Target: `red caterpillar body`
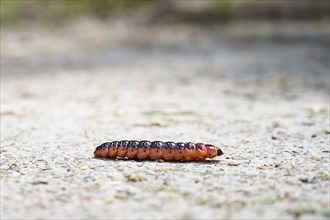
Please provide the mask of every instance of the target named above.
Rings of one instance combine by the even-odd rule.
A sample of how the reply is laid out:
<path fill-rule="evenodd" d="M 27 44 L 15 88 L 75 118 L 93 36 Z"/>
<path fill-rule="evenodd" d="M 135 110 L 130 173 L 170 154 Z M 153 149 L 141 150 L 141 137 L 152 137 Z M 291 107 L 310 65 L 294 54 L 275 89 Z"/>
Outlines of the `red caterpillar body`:
<path fill-rule="evenodd" d="M 136 141 L 134 140 L 130 141 L 124 140 L 122 141 L 116 141 L 103 143 L 102 145 L 98 146 L 94 152 L 94 156 L 97 158 L 114 158 L 118 157 L 122 158 L 143 160 L 147 159 L 154 160 L 158 160 L 162 159 L 168 161 L 202 161 L 207 158 L 211 158 L 222 155 L 223 153 L 220 148 L 208 144 L 187 142 L 189 143 L 177 142 L 179 143 L 170 142 L 152 141 L 154 142 L 146 141 Z"/>

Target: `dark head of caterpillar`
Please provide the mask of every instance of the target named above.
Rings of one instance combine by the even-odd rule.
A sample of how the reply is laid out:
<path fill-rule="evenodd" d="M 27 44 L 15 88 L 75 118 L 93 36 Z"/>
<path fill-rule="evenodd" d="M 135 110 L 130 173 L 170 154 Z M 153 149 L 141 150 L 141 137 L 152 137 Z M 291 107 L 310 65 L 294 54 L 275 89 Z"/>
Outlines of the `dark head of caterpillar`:
<path fill-rule="evenodd" d="M 205 145 L 205 146 L 207 150 L 208 158 L 212 158 L 218 156 L 220 156 L 224 154 L 220 148 L 213 145 L 210 145 L 209 144 Z"/>
<path fill-rule="evenodd" d="M 217 151 L 217 156 L 220 156 L 224 154 L 220 148 L 218 147 L 216 147 Z"/>

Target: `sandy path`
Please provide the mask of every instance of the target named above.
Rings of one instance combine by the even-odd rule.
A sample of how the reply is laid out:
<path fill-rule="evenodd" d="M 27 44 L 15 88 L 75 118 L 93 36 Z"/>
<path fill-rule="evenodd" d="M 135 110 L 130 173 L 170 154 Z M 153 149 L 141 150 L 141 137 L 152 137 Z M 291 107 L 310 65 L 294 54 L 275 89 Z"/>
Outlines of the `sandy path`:
<path fill-rule="evenodd" d="M 221 29 L 209 30 L 194 28 L 188 28 L 174 36 L 181 27 L 158 30 L 154 28 L 147 32 L 155 35 L 147 37 L 145 30 L 123 30 L 114 25 L 114 31 L 101 31 L 96 28 L 106 24 L 93 24 L 94 30 L 83 35 L 76 34 L 68 28 L 35 32 L 8 29 L 2 30 L 1 71 L 1 219 L 39 218 L 43 219 L 140 218 L 198 219 L 241 218 L 329 218 L 329 189 L 330 185 L 329 148 L 329 50 L 328 31 L 314 25 L 306 25 L 305 30 L 277 30 L 278 35 L 261 28 L 244 36 L 234 28 L 229 34 Z M 94 147 L 103 142 L 121 139 L 139 139 L 185 141 L 200 141 L 220 145 L 226 155 L 205 163 L 167 163 L 101 160 L 94 159 L 92 154 Z"/>

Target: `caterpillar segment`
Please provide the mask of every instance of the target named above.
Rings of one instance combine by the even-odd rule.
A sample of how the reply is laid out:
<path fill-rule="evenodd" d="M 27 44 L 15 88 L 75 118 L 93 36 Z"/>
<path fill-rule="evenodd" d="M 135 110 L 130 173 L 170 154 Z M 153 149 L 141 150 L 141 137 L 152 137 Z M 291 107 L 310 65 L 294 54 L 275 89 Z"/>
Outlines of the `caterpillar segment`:
<path fill-rule="evenodd" d="M 158 160 L 162 159 L 166 161 L 203 161 L 207 158 L 212 158 L 217 156 L 221 156 L 223 153 L 220 148 L 213 145 L 200 143 L 186 142 L 188 143 L 178 142 L 179 143 L 169 142 L 155 141 L 151 142 L 146 140 L 140 141 L 133 140 L 131 141 L 124 140 L 122 141 L 118 141 L 108 142 L 104 143 L 96 148 L 93 155 L 97 158 L 123 158 L 141 160 Z"/>

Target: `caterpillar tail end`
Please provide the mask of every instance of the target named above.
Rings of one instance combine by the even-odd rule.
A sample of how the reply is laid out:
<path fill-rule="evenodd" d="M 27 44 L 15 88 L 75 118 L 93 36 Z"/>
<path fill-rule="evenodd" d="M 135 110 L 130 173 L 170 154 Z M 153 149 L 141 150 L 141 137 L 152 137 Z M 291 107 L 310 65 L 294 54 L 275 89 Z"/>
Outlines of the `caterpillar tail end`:
<path fill-rule="evenodd" d="M 215 148 L 217 149 L 217 156 L 220 156 L 224 154 L 220 148 L 219 147 Z"/>

